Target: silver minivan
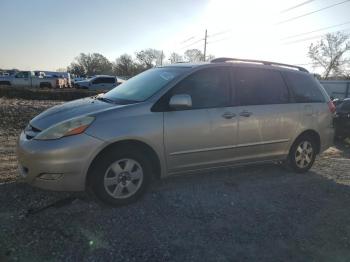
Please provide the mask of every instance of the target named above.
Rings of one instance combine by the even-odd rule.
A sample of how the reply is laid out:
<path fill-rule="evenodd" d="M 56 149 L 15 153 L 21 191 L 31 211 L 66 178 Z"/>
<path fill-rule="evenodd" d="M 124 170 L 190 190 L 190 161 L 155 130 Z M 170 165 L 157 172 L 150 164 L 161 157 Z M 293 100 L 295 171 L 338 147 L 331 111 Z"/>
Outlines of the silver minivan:
<path fill-rule="evenodd" d="M 102 200 L 113 205 L 127 204 L 139 198 L 145 191 L 152 179 L 165 177 L 174 174 L 191 172 L 229 166 L 270 161 L 284 161 L 296 172 L 306 172 L 311 168 L 316 156 L 331 145 L 333 138 L 332 115 L 335 109 L 327 94 L 315 78 L 303 68 L 284 64 L 262 61 L 227 58 L 217 58 L 208 63 L 195 64 L 181 63 L 148 70 L 130 79 L 107 93 L 95 97 L 80 99 L 50 108 L 32 119 L 20 136 L 18 146 L 18 157 L 21 175 L 28 183 L 44 189 L 68 191 L 80 191 L 90 188 Z"/>

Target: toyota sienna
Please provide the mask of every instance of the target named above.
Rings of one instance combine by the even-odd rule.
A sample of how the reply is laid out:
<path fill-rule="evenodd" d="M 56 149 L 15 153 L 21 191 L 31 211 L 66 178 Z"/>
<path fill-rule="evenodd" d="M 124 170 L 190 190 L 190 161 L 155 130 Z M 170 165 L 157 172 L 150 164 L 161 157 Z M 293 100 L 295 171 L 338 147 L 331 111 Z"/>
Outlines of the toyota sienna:
<path fill-rule="evenodd" d="M 89 188 L 102 200 L 113 205 L 127 204 L 139 198 L 145 191 L 152 179 L 180 173 L 186 173 L 214 168 L 270 161 L 282 161 L 288 164 L 293 171 L 301 173 L 308 171 L 313 164 L 316 156 L 331 145 L 333 138 L 332 115 L 335 108 L 323 88 L 307 70 L 301 67 L 273 62 L 227 58 L 217 58 L 208 63 L 191 64 L 187 63 L 174 64 L 148 70 L 130 79 L 107 93 L 89 98 L 80 99 L 52 107 L 32 119 L 20 136 L 17 150 L 21 176 L 30 184 L 44 189 L 68 191 L 80 191 Z"/>

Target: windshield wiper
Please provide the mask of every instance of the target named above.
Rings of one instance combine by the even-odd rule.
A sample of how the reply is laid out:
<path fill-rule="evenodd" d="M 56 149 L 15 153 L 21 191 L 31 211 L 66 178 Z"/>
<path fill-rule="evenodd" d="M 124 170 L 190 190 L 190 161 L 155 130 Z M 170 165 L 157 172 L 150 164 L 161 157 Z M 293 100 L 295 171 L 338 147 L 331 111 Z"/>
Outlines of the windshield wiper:
<path fill-rule="evenodd" d="M 97 97 L 95 99 L 109 103 L 115 103 L 115 101 L 111 99 L 106 98 L 101 96 Z"/>

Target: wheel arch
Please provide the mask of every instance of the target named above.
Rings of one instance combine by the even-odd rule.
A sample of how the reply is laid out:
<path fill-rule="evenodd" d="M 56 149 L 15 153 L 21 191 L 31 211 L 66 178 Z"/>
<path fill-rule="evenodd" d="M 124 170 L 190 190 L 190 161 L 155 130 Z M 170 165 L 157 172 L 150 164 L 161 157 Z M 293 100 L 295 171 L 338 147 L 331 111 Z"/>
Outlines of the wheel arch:
<path fill-rule="evenodd" d="M 294 140 L 292 145 L 294 144 L 296 140 L 303 136 L 309 136 L 313 138 L 316 143 L 316 153 L 318 154 L 320 153 L 321 145 L 321 141 L 320 136 L 318 132 L 312 129 L 307 129 L 300 133 Z"/>
<path fill-rule="evenodd" d="M 48 88 L 52 88 L 52 84 L 49 82 L 40 82 L 39 87 L 42 88 L 46 88 L 44 87 Z"/>
<path fill-rule="evenodd" d="M 134 139 L 129 139 L 125 140 L 117 141 L 107 145 L 98 152 L 91 162 L 87 171 L 86 175 L 85 184 L 87 188 L 91 182 L 91 170 L 98 161 L 106 154 L 108 154 L 114 150 L 119 149 L 123 149 L 132 147 L 136 148 L 140 150 L 150 159 L 151 163 L 154 173 L 154 178 L 159 179 L 161 176 L 161 163 L 159 158 L 155 150 L 148 144 L 142 141 Z"/>

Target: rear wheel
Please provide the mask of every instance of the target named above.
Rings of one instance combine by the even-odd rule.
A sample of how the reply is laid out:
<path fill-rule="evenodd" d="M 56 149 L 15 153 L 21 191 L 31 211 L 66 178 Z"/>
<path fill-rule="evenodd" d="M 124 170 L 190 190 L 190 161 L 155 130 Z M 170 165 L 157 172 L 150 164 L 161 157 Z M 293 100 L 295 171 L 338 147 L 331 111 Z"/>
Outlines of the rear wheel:
<path fill-rule="evenodd" d="M 314 139 L 310 136 L 301 136 L 295 141 L 290 150 L 289 156 L 288 159 L 289 166 L 295 171 L 299 173 L 303 173 L 308 171 L 312 166 L 315 160 L 316 156 L 316 144 Z"/>
<path fill-rule="evenodd" d="M 51 83 L 43 82 L 41 83 L 40 83 L 39 87 L 42 88 L 47 88 L 51 89 L 52 87 Z"/>
<path fill-rule="evenodd" d="M 7 86 L 11 86 L 11 83 L 8 81 L 0 81 L 0 87 L 2 85 Z"/>
<path fill-rule="evenodd" d="M 150 161 L 141 153 L 136 150 L 132 150 L 113 150 L 106 155 L 98 159 L 92 168 L 89 177 L 91 177 L 91 186 L 98 198 L 107 203 L 116 206 L 125 205 L 134 202 L 144 194 L 148 186 L 152 176 L 152 171 Z"/>

